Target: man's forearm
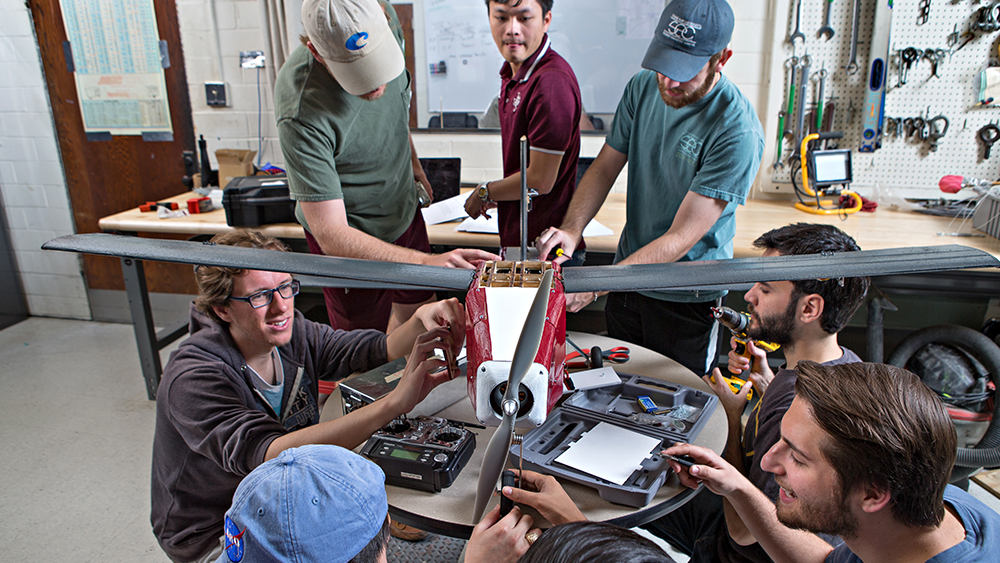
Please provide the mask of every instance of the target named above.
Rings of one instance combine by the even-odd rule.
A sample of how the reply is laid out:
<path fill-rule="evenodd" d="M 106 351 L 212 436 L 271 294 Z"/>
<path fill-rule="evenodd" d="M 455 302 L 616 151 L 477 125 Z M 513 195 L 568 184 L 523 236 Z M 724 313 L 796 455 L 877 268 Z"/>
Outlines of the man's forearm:
<path fill-rule="evenodd" d="M 587 224 L 594 218 L 606 199 L 615 180 L 627 161 L 627 156 L 608 146 L 604 145 L 578 185 L 560 228 L 566 232 L 582 233 Z"/>
<path fill-rule="evenodd" d="M 353 449 L 368 439 L 373 433 L 387 424 L 400 413 L 397 406 L 391 401 L 389 396 L 339 418 L 297 430 L 278 437 L 268 446 L 265 456 L 265 461 L 273 458 L 286 449 L 311 444 L 329 444 L 336 445 L 349 449 Z"/>
<path fill-rule="evenodd" d="M 346 225 L 329 225 L 312 231 L 325 255 L 380 261 L 410 263 L 421 263 L 426 254 L 422 252 L 383 241 L 364 232 Z"/>
<path fill-rule="evenodd" d="M 563 155 L 533 150 L 531 154 L 531 161 L 527 168 L 527 187 L 534 190 L 543 195 L 549 193 L 554 187 Z M 521 199 L 521 175 L 519 171 L 499 180 L 490 182 L 488 187 L 490 198 L 495 201 L 515 201 Z"/>

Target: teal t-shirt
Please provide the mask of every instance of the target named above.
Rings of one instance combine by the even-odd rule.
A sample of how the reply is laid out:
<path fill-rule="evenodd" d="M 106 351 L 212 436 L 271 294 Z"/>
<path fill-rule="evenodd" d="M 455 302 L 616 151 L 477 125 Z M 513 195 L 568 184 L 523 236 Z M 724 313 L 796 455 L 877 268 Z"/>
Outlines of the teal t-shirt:
<path fill-rule="evenodd" d="M 626 220 L 616 254 L 617 262 L 667 232 L 685 195 L 690 191 L 728 203 L 720 218 L 680 261 L 726 259 L 733 257 L 734 216 L 737 205 L 744 203 L 760 166 L 764 145 L 763 129 L 752 104 L 724 75 L 704 98 L 688 106 L 677 109 L 667 106 L 659 95 L 656 73 L 643 69 L 629 81 L 616 111 L 607 144 L 628 157 Z M 663 300 L 684 302 L 707 301 L 723 296 L 725 291 L 643 291 L 644 295 Z"/>
<path fill-rule="evenodd" d="M 343 199 L 349 225 L 389 243 L 395 240 L 410 226 L 417 206 L 409 140 L 410 79 L 405 71 L 387 85 L 384 95 L 371 102 L 345 92 L 322 64 L 316 61 L 305 46 L 299 46 L 291 54 L 278 73 L 275 85 L 274 100 L 279 141 L 285 160 L 291 197 L 299 203 Z M 395 11 L 386 4 L 390 23 L 398 43 L 402 44 L 403 38 Z M 296 215 L 300 223 L 309 229 L 298 205 Z"/>

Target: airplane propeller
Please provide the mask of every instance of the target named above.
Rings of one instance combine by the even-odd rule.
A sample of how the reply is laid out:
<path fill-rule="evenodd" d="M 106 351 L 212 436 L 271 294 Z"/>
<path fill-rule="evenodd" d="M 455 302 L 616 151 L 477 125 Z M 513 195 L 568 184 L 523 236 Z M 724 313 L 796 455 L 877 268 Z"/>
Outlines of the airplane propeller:
<path fill-rule="evenodd" d="M 512 358 L 510 370 L 501 406 L 502 414 L 501 422 L 488 443 L 480 470 L 473 521 L 479 521 L 493 493 L 496 484 L 505 464 L 514 433 L 514 423 L 520 409 L 519 390 L 522 380 L 534 361 L 543 335 L 550 291 L 553 279 L 553 269 L 547 269 L 544 274 L 528 312 Z"/>

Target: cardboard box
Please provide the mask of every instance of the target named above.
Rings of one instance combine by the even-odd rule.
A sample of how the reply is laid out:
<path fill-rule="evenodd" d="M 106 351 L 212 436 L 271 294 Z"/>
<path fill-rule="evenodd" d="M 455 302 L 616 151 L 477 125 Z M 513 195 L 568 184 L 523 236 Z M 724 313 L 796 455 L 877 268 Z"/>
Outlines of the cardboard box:
<path fill-rule="evenodd" d="M 218 163 L 219 187 L 227 186 L 232 179 L 238 177 L 252 176 L 254 171 L 253 160 L 256 154 L 255 150 L 233 149 L 217 149 L 215 153 Z"/>

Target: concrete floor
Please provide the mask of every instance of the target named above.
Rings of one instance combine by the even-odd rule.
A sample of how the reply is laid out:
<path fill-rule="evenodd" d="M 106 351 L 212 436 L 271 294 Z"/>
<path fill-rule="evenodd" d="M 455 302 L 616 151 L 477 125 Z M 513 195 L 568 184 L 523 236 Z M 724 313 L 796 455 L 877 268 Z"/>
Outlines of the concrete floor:
<path fill-rule="evenodd" d="M 5 453 L 0 461 L 0 474 L 4 475 L 0 503 L 0 542 L 3 560 L 144 561 L 168 561 L 153 537 L 149 521 L 149 479 L 155 403 L 146 400 L 131 325 L 64 320 L 33 317 L 0 331 L 0 443 Z M 973 483 L 973 493 L 1000 512 L 1000 501 Z"/>

